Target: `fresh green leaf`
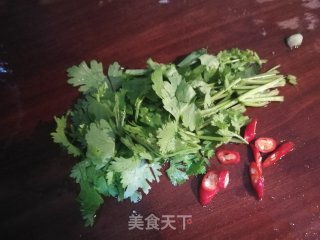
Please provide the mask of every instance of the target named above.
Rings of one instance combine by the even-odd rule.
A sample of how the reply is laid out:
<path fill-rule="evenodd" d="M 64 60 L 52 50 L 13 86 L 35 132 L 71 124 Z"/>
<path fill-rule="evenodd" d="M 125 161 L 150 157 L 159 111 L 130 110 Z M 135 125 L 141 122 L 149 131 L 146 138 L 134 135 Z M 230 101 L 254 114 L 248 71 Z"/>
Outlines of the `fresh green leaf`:
<path fill-rule="evenodd" d="M 60 117 L 62 118 L 54 117 L 54 119 L 57 125 L 56 130 L 55 132 L 51 133 L 51 135 L 53 139 L 54 142 L 60 144 L 67 149 L 68 153 L 76 157 L 77 155 L 78 157 L 81 153 L 80 150 L 69 141 L 67 137 L 65 132 L 66 128 L 66 117 L 64 116 Z"/>
<path fill-rule="evenodd" d="M 115 137 L 113 132 L 108 122 L 102 119 L 99 122 L 91 124 L 88 132 L 85 137 L 86 141 L 88 145 L 87 152 L 87 157 L 92 160 L 95 165 L 100 168 L 106 165 L 110 159 L 114 156 L 115 152 Z"/>
<path fill-rule="evenodd" d="M 185 171 L 184 172 L 185 168 L 182 164 L 171 164 L 170 162 L 170 166 L 166 171 L 169 178 L 171 182 L 174 186 L 184 183 L 188 178 L 188 176 L 186 172 Z"/>
<path fill-rule="evenodd" d="M 124 188 L 126 189 L 124 193 L 124 198 L 128 198 L 132 197 L 136 201 L 142 197 L 137 191 L 140 189 L 147 195 L 151 187 L 150 186 L 151 182 L 158 179 L 159 174 L 158 170 L 161 165 L 155 164 L 148 164 L 142 160 L 142 161 L 132 158 L 117 158 L 117 160 L 112 163 L 112 170 L 121 173 L 121 182 Z M 155 178 L 151 170 L 152 169 L 155 173 L 158 178 Z"/>
<path fill-rule="evenodd" d="M 202 65 L 206 66 L 206 69 L 209 70 L 217 70 L 219 66 L 219 62 L 218 60 L 215 56 L 207 54 L 204 54 L 199 57 L 199 58 Z"/>
<path fill-rule="evenodd" d="M 207 165 L 205 161 L 199 160 L 197 161 L 192 161 L 190 165 L 187 167 L 187 171 L 186 171 L 188 175 L 194 175 L 205 174 L 206 170 L 206 165 Z"/>
<path fill-rule="evenodd" d="M 103 200 L 99 193 L 85 181 L 81 181 L 80 184 L 80 193 L 78 197 L 79 203 L 80 201 L 81 211 L 82 215 L 85 221 L 85 225 L 87 226 L 91 226 L 93 225 L 96 212 L 100 206 L 103 202 Z"/>
<path fill-rule="evenodd" d="M 123 78 L 123 74 L 124 74 L 122 69 L 118 62 L 114 62 L 113 64 L 109 65 L 108 74 L 108 81 L 107 83 L 109 88 L 110 88 L 114 91 L 118 90 L 122 84 Z"/>
<path fill-rule="evenodd" d="M 163 125 L 163 127 L 159 129 L 158 130 L 157 132 L 158 144 L 160 148 L 161 153 L 165 154 L 169 152 L 176 150 L 177 140 L 176 138 L 178 129 L 177 128 L 177 123 L 173 121 L 170 121 Z"/>
<path fill-rule="evenodd" d="M 201 114 L 200 111 L 198 111 L 194 103 L 187 105 L 182 114 L 182 125 L 186 127 L 190 129 L 188 130 L 194 131 L 199 125 L 200 127 L 203 122 L 203 119 Z"/>
<path fill-rule="evenodd" d="M 97 89 L 100 85 L 105 83 L 105 78 L 106 78 L 103 72 L 103 69 L 102 64 L 94 60 L 92 60 L 89 67 L 85 62 L 81 62 L 79 66 L 74 66 L 70 68 L 67 70 L 69 79 L 67 82 L 75 87 L 79 87 L 79 91 L 84 92 L 86 92 L 92 89 Z"/>

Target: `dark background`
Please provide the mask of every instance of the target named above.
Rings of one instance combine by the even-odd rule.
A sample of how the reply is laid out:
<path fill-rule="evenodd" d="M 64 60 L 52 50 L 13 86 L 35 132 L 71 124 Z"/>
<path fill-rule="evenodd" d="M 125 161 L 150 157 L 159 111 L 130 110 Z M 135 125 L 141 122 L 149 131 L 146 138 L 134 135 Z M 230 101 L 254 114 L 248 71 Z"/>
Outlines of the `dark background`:
<path fill-rule="evenodd" d="M 11 73 L 0 74 L 0 147 L 1 151 L 0 174 L 0 239 L 196 239 L 320 239 L 320 190 L 319 186 L 320 166 L 319 150 L 320 38 L 320 0 L 288 0 L 284 1 L 268 0 L 245 1 L 231 0 L 222 1 L 202 0 L 171 0 L 166 3 L 155 0 L 139 0 L 133 1 L 109 0 L 1 0 L 0 5 L 0 60 Z M 281 94 L 285 96 L 285 103 L 272 103 L 266 108 L 248 109 L 247 114 L 258 118 L 258 136 L 271 136 L 278 140 L 290 139 L 296 143 L 296 149 L 276 166 L 265 170 L 265 198 L 260 202 L 256 200 L 251 189 L 246 169 L 249 161 L 247 149 L 243 146 L 237 146 L 243 160 L 240 165 L 229 167 L 231 174 L 231 182 L 227 190 L 220 193 L 208 207 L 202 208 L 197 201 L 197 188 L 199 179 L 193 178 L 180 187 L 173 187 L 164 174 L 159 184 L 152 184 L 152 191 L 137 204 L 126 201 L 120 204 L 114 199 L 107 199 L 98 214 L 94 228 L 84 228 L 76 199 L 78 187 L 69 177 L 69 172 L 75 161 L 51 141 L 49 134 L 54 128 L 52 118 L 65 112 L 78 96 L 78 92 L 66 84 L 66 68 L 85 60 L 97 59 L 106 66 L 114 61 L 119 61 L 121 65 L 132 68 L 144 67 L 146 59 L 150 57 L 160 62 L 171 62 L 191 51 L 206 46 L 212 54 L 224 49 L 235 47 L 257 51 L 261 57 L 269 60 L 267 66 L 281 65 L 280 71 L 285 74 L 290 73 L 298 76 L 299 86 L 281 88 Z M 166 214 L 177 215 L 181 214 L 192 215 L 192 222 L 183 232 L 181 220 L 176 223 L 177 230 L 166 229 L 162 231 L 128 230 L 128 218 L 134 209 L 145 217 L 152 213 L 159 217 Z M 300 31 L 305 38 L 300 48 L 291 50 L 285 45 L 285 37 Z"/>

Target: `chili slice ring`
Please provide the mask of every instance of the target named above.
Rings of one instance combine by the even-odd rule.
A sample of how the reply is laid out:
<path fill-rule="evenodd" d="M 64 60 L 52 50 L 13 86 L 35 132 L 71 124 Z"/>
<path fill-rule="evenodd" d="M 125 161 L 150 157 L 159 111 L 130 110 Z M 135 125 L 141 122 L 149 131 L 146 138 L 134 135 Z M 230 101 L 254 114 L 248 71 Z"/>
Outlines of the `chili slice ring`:
<path fill-rule="evenodd" d="M 220 163 L 223 164 L 227 164 L 225 165 L 232 164 L 236 164 L 240 162 L 240 156 L 239 152 L 231 150 L 226 150 L 220 149 L 216 152 L 216 156 Z"/>
<path fill-rule="evenodd" d="M 261 137 L 261 138 L 256 139 L 255 144 L 255 146 L 259 151 L 263 153 L 267 153 L 271 152 L 275 150 L 277 146 L 277 142 L 272 138 Z"/>

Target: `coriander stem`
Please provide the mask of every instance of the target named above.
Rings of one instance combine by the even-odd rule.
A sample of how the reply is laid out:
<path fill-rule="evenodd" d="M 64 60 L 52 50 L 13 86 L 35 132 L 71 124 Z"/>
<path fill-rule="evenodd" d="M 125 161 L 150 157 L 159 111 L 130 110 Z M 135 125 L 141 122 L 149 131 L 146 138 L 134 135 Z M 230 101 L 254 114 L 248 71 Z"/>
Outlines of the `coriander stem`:
<path fill-rule="evenodd" d="M 245 106 L 252 107 L 261 107 L 265 106 L 270 102 L 245 102 L 245 104 L 244 102 Z"/>
<path fill-rule="evenodd" d="M 215 101 L 215 100 L 220 98 L 221 95 L 228 91 L 232 89 L 233 87 L 234 86 L 242 80 L 241 78 L 240 78 L 236 80 L 230 84 L 229 85 L 228 87 L 223 89 L 213 96 L 211 97 L 211 101 Z"/>
<path fill-rule="evenodd" d="M 250 86 L 246 85 L 248 86 L 237 86 L 232 89 L 237 90 L 248 90 L 257 88 L 257 86 L 255 85 L 248 85 Z"/>
<path fill-rule="evenodd" d="M 218 142 L 223 142 L 227 139 L 224 137 L 220 137 L 204 136 L 199 136 L 198 134 L 198 138 L 202 140 L 206 140 Z M 242 137 L 235 134 L 234 137 L 236 138 L 231 138 L 229 142 L 238 143 L 243 143 L 241 144 L 245 143 L 248 144 L 248 142 L 242 138 Z"/>
<path fill-rule="evenodd" d="M 137 122 L 139 115 L 141 105 L 144 99 L 144 97 L 140 98 L 137 98 L 136 102 L 135 103 L 135 121 Z"/>
<path fill-rule="evenodd" d="M 202 140 L 206 140 L 219 142 L 223 142 L 225 139 L 224 137 L 220 137 L 206 136 L 202 136 L 198 135 L 197 137 Z"/>
<path fill-rule="evenodd" d="M 261 97 L 254 98 L 254 95 L 253 98 L 248 98 L 244 100 L 244 104 L 246 101 L 251 102 L 268 102 L 275 101 L 282 102 L 284 101 L 284 97 L 283 96 L 279 96 Z"/>
<path fill-rule="evenodd" d="M 255 96 L 260 97 L 266 97 L 277 96 L 279 94 L 279 90 L 277 89 L 275 89 L 270 91 L 264 92 L 263 92 L 260 94 L 255 95 Z"/>
<path fill-rule="evenodd" d="M 231 107 L 231 109 L 241 112 L 245 112 L 246 110 L 245 106 L 242 104 L 239 103 Z"/>
<path fill-rule="evenodd" d="M 174 156 L 183 154 L 183 155 L 187 154 L 196 153 L 201 149 L 200 145 L 199 147 L 192 148 L 188 148 L 183 150 L 177 151 L 175 152 L 164 156 L 165 158 L 169 158 Z"/>
<path fill-rule="evenodd" d="M 232 139 L 228 142 L 243 144 L 244 142 L 243 141 L 236 138 L 230 138 Z M 245 144 L 248 144 L 246 141 Z"/>
<path fill-rule="evenodd" d="M 224 104 L 223 105 L 221 104 L 220 108 L 216 109 L 213 110 L 215 111 L 210 112 L 203 116 L 208 117 L 209 117 L 218 112 L 219 111 L 227 109 L 233 107 L 233 106 L 238 104 L 238 100 L 229 101 L 231 100 L 224 102 L 223 102 Z M 199 129 L 200 129 L 209 125 L 211 121 L 211 119 L 207 119 Z M 217 104 L 216 108 L 218 106 Z"/>
<path fill-rule="evenodd" d="M 241 142 L 242 143 L 249 144 L 248 141 L 247 141 L 242 137 L 239 135 L 234 133 L 233 135 L 232 133 L 232 136 L 240 140 Z"/>
<path fill-rule="evenodd" d="M 257 81 L 251 81 L 253 80 L 263 80 L 261 79 L 265 80 L 265 78 L 271 78 L 276 76 L 276 73 L 271 73 L 265 72 L 267 73 L 258 74 L 258 75 L 242 79 L 246 82 L 249 81 L 255 82 L 254 83 Z"/>
<path fill-rule="evenodd" d="M 272 76 L 267 78 L 263 78 L 247 79 L 243 79 L 243 83 L 248 84 L 258 85 L 262 85 L 270 82 L 275 79 L 276 75 L 274 75 Z"/>
<path fill-rule="evenodd" d="M 285 81 L 283 77 L 280 77 L 268 83 L 260 86 L 247 92 L 237 98 L 241 102 L 245 100 L 247 98 L 253 96 L 258 93 L 261 92 L 262 92 L 268 89 L 280 86 L 283 86 L 285 83 Z"/>
<path fill-rule="evenodd" d="M 226 64 L 238 62 L 241 60 L 239 59 L 235 59 L 228 61 L 224 62 L 224 64 Z"/>
<path fill-rule="evenodd" d="M 228 97 L 228 93 L 223 93 L 219 92 L 212 97 L 211 98 L 211 102 L 213 102 L 226 97 L 227 95 Z"/>
<path fill-rule="evenodd" d="M 213 107 L 212 108 L 201 111 L 201 114 L 206 117 L 208 117 L 221 110 L 224 110 L 229 108 L 238 103 L 238 100 L 226 100 L 228 101 L 224 101 Z"/>
<path fill-rule="evenodd" d="M 272 72 L 279 68 L 280 66 L 281 65 L 277 65 L 267 71 L 268 72 Z M 276 72 L 278 72 L 277 70 Z"/>

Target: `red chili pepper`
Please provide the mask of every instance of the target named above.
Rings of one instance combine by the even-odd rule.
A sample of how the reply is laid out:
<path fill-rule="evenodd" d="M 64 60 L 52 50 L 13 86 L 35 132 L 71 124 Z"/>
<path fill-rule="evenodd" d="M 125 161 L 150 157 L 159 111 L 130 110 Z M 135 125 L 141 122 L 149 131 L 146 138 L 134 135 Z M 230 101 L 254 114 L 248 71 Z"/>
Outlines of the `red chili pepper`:
<path fill-rule="evenodd" d="M 288 153 L 293 150 L 294 146 L 294 143 L 290 141 L 283 143 L 272 153 L 268 156 L 262 164 L 263 167 L 268 167 L 272 165 L 278 161 L 284 156 Z"/>
<path fill-rule="evenodd" d="M 256 147 L 254 143 L 253 145 L 252 142 L 250 145 L 252 152 L 254 160 L 258 165 L 261 165 L 262 161 L 262 157 L 260 152 L 259 151 Z"/>
<path fill-rule="evenodd" d="M 199 200 L 201 205 L 207 205 L 218 192 L 219 190 L 218 181 L 219 183 L 219 177 L 217 172 L 213 171 L 210 171 L 206 173 L 202 180 L 199 192 Z"/>
<path fill-rule="evenodd" d="M 274 139 L 270 138 L 262 137 L 263 138 L 258 138 L 255 142 L 255 146 L 259 151 L 263 153 L 267 153 L 271 152 L 276 149 L 277 145 L 277 143 Z"/>
<path fill-rule="evenodd" d="M 257 120 L 256 118 L 253 118 L 250 123 L 248 123 L 245 129 L 244 134 L 244 139 L 249 143 L 253 140 L 256 134 L 256 130 Z"/>
<path fill-rule="evenodd" d="M 220 172 L 219 175 L 219 179 L 218 184 L 219 188 L 224 189 L 228 186 L 230 179 L 229 175 L 229 171 L 225 170 L 224 170 Z"/>
<path fill-rule="evenodd" d="M 239 152 L 231 150 L 228 150 L 220 149 L 216 151 L 216 156 L 220 163 L 223 164 L 236 164 L 240 162 L 240 156 Z"/>
<path fill-rule="evenodd" d="M 255 162 L 251 162 L 250 167 L 250 171 L 251 183 L 257 194 L 259 200 L 262 200 L 264 188 L 264 178 L 262 174 L 262 170 L 260 165 Z"/>

